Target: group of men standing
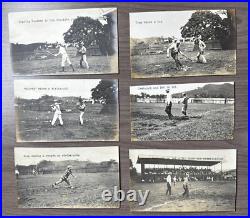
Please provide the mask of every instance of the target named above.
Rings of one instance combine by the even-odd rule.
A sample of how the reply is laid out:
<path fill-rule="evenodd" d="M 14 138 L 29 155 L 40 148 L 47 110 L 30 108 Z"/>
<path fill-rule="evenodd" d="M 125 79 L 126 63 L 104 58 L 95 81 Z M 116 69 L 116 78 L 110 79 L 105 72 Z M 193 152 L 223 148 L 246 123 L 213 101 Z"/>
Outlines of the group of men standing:
<path fill-rule="evenodd" d="M 169 90 L 168 88 L 166 91 L 166 96 L 165 100 L 166 106 L 165 111 L 167 114 L 169 118 L 169 119 L 173 119 L 174 116 L 172 114 L 172 95 Z M 182 111 L 181 111 L 183 115 L 187 116 L 187 112 L 188 102 L 189 97 L 185 94 L 187 93 L 183 93 L 182 96 L 181 103 L 183 104 L 182 109 Z"/>
<path fill-rule="evenodd" d="M 176 182 L 177 180 L 175 175 L 172 179 L 171 174 L 169 171 L 167 178 L 166 179 L 167 184 L 166 195 L 170 195 L 171 197 L 172 191 L 172 180 L 173 182 L 175 187 Z M 186 173 L 184 178 L 183 179 L 183 187 L 184 191 L 182 195 L 184 197 L 189 197 L 189 175 L 190 174 Z"/>

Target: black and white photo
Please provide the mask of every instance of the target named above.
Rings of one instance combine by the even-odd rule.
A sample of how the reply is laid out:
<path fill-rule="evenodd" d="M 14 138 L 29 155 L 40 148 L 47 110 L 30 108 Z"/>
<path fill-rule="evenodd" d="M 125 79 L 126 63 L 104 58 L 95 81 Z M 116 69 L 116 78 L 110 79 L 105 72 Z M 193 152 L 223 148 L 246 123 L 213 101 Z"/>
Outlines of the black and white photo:
<path fill-rule="evenodd" d="M 14 12 L 9 14 L 9 39 L 11 52 L 12 68 L 15 76 L 57 75 L 86 74 L 114 74 L 118 73 L 118 48 L 117 25 L 117 12 L 116 8 L 91 8 L 89 9 L 77 9 L 38 11 Z"/>
<path fill-rule="evenodd" d="M 129 149 L 130 167 L 130 190 L 149 191 L 148 199 L 143 206 L 138 206 L 138 204 L 130 203 L 130 207 L 131 211 L 157 212 L 195 212 L 218 211 L 235 211 L 237 170 L 236 161 L 236 149 L 197 150 L 190 150 L 150 149 Z"/>
<path fill-rule="evenodd" d="M 168 77 L 191 76 L 218 75 L 232 75 L 236 74 L 236 20 L 234 8 L 225 10 L 202 10 L 143 12 L 130 13 L 130 31 L 131 77 L 136 78 Z"/>
<path fill-rule="evenodd" d="M 217 82 L 213 83 L 195 83 L 179 84 L 134 86 L 130 86 L 131 113 L 131 141 L 156 141 L 179 140 L 226 140 L 233 139 L 234 125 L 234 82 Z"/>
<path fill-rule="evenodd" d="M 119 208 L 119 203 L 112 201 L 102 201 L 102 192 L 107 189 L 112 191 L 114 186 L 119 187 L 119 151 L 117 146 L 109 146 L 105 147 L 75 147 L 43 148 L 34 148 L 15 147 L 15 173 L 17 186 L 18 208 Z"/>
<path fill-rule="evenodd" d="M 119 121 L 118 80 L 84 79 L 33 79 L 21 80 L 14 81 L 16 124 L 16 138 L 17 142 L 42 142 L 65 141 L 119 141 Z"/>

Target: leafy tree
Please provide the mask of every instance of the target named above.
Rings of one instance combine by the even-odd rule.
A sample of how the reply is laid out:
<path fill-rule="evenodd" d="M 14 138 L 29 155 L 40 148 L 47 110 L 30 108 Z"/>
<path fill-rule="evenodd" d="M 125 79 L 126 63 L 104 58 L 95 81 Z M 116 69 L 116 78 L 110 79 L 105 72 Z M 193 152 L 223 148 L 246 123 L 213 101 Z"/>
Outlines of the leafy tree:
<path fill-rule="evenodd" d="M 224 13 L 227 14 L 227 18 L 222 18 L 218 13 L 214 13 L 210 11 L 197 11 L 193 13 L 191 17 L 186 24 L 182 27 L 181 28 L 181 34 L 183 38 L 190 37 L 196 37 L 200 35 L 204 41 L 211 40 L 218 40 L 220 41 L 223 48 L 226 49 L 230 48 L 233 49 L 232 45 L 237 43 L 228 43 L 228 42 L 227 38 L 233 39 L 231 38 L 234 37 L 235 33 L 234 18 L 230 10 Z M 225 39 L 227 42 L 227 43 L 225 43 Z"/>
<path fill-rule="evenodd" d="M 96 44 L 99 46 L 100 50 L 103 55 L 112 55 L 113 49 L 112 44 L 113 46 L 113 42 L 110 38 L 109 35 L 110 29 L 107 24 L 103 24 L 98 20 L 93 19 L 89 17 L 77 17 L 73 22 L 73 23 L 67 32 L 64 33 L 64 41 L 67 43 L 75 43 L 79 45 L 84 42 L 85 47 L 89 47 L 91 45 Z"/>
<path fill-rule="evenodd" d="M 97 86 L 91 90 L 92 94 L 92 98 L 96 101 L 100 101 L 105 104 L 101 112 L 102 113 L 111 113 L 115 112 L 116 108 L 116 107 L 111 106 L 114 104 L 117 104 L 117 88 L 118 88 L 116 83 L 110 80 L 101 80 Z"/>
<path fill-rule="evenodd" d="M 89 17 L 77 17 L 73 22 L 73 23 L 67 32 L 64 33 L 64 41 L 67 43 L 78 43 L 78 44 L 83 42 L 86 47 L 91 45 L 94 41 L 98 43 L 100 39 L 103 34 L 103 27 L 99 20 L 95 20 Z"/>

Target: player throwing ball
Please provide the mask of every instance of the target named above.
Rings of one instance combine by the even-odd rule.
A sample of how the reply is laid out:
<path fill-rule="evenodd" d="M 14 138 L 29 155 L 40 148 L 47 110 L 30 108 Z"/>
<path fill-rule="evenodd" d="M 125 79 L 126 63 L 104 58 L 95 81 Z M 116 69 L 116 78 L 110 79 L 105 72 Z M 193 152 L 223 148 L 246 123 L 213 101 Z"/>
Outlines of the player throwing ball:
<path fill-rule="evenodd" d="M 52 188 L 53 188 L 63 182 L 65 182 L 68 186 L 70 188 L 74 188 L 71 184 L 69 180 L 69 176 L 71 176 L 75 178 L 77 177 L 73 175 L 72 170 L 72 166 L 69 165 L 67 168 L 67 169 L 64 174 L 58 181 L 53 184 L 52 183 Z"/>

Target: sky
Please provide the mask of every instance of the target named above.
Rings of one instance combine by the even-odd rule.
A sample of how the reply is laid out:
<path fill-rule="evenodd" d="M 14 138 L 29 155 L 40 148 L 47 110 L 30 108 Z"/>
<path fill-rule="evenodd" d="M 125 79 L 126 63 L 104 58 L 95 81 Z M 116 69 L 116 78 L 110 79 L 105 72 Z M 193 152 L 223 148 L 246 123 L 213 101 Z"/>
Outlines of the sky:
<path fill-rule="evenodd" d="M 138 38 L 159 37 L 163 36 L 164 37 L 171 37 L 173 36 L 180 39 L 181 37 L 181 32 L 180 28 L 186 24 L 191 16 L 195 11 L 172 11 L 152 12 L 148 12 L 130 13 L 130 38 Z M 210 10 L 213 12 L 218 12 L 218 10 Z M 221 17 L 225 17 L 227 15 L 220 15 Z"/>
<path fill-rule="evenodd" d="M 142 92 L 151 95 L 155 95 L 166 94 L 166 90 L 169 89 L 171 94 L 187 92 L 188 91 L 196 89 L 199 87 L 202 87 L 208 84 L 213 84 L 217 85 L 226 83 L 224 82 L 216 82 L 214 83 L 194 83 L 180 84 L 156 85 L 138 86 L 131 86 L 130 89 L 130 94 L 135 95 L 140 95 Z M 227 83 L 234 84 L 234 82 L 225 82 Z"/>
<path fill-rule="evenodd" d="M 136 163 L 138 156 L 151 157 L 159 157 L 163 158 L 170 157 L 175 157 L 196 158 L 223 158 L 222 163 L 223 170 L 227 170 L 236 169 L 236 149 L 230 149 L 202 150 L 181 150 L 159 149 L 130 149 L 129 152 L 129 157 L 132 161 L 134 167 L 135 166 L 137 170 L 137 172 L 141 172 L 140 165 L 141 164 L 136 164 Z M 219 163 L 210 169 L 217 171 L 220 171 L 221 167 Z M 154 167 L 150 165 L 149 165 L 149 167 Z"/>
<path fill-rule="evenodd" d="M 27 99 L 37 99 L 44 95 L 49 95 L 58 97 L 62 97 L 73 96 L 78 97 L 80 96 L 84 98 L 91 98 L 91 89 L 96 87 L 97 85 L 101 80 L 97 79 L 48 79 L 30 80 L 26 79 L 28 80 L 15 80 L 14 83 L 14 91 L 15 97 L 17 97 Z M 57 89 L 55 90 L 51 90 L 52 88 Z"/>
<path fill-rule="evenodd" d="M 9 13 L 9 35 L 10 43 L 28 44 L 32 43 L 43 42 L 55 43 L 56 42 L 63 42 L 63 33 L 67 32 L 73 22 L 74 19 L 80 16 L 86 16 L 90 17 L 94 19 L 100 19 L 100 23 L 106 23 L 101 17 L 104 12 L 113 9 L 111 8 L 94 8 L 92 9 L 83 9 L 61 10 L 38 11 L 24 12 L 19 12 Z"/>
<path fill-rule="evenodd" d="M 77 160 L 82 161 L 87 161 L 97 162 L 108 161 L 111 159 L 115 160 L 119 163 L 119 146 L 106 146 L 104 147 L 72 147 L 50 148 L 35 148 L 15 147 L 15 165 L 35 165 L 43 160 L 52 161 Z M 68 157 L 67 155 L 72 155 L 72 157 Z M 62 155 L 66 155 L 66 157 L 62 157 Z"/>

